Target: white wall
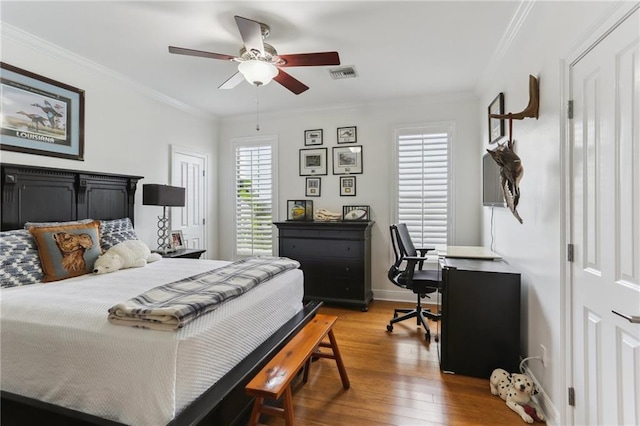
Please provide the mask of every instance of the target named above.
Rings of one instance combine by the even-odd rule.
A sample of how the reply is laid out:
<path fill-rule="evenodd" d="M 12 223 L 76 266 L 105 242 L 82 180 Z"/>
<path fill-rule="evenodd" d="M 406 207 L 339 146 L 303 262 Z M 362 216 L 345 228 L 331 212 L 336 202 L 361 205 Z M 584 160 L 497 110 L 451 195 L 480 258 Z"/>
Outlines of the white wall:
<path fill-rule="evenodd" d="M 0 152 L 1 162 L 145 176 L 138 184 L 136 195 L 135 227 L 139 237 L 152 247 L 156 247 L 156 230 L 157 216 L 162 214 L 162 208 L 142 205 L 142 183 L 170 183 L 170 145 L 174 144 L 209 155 L 209 212 L 214 213 L 217 207 L 215 162 L 216 158 L 217 122 L 205 115 L 172 102 L 134 82 L 125 79 L 114 72 L 16 29 L 3 25 L 2 32 L 2 61 L 26 70 L 85 90 L 85 161 L 78 161 L 4 151 Z M 216 258 L 217 215 L 210 214 L 207 257 Z"/>
<path fill-rule="evenodd" d="M 317 110 L 261 114 L 260 134 L 278 135 L 278 194 L 279 220 L 286 220 L 286 200 L 291 199 L 311 199 L 315 209 L 322 208 L 341 213 L 343 205 L 354 204 L 371 205 L 371 218 L 376 222 L 372 234 L 372 286 L 375 298 L 414 301 L 412 294 L 389 283 L 386 274 L 391 262 L 391 253 L 388 229 L 393 202 L 390 198 L 394 129 L 400 125 L 453 121 L 456 128 L 453 147 L 455 181 L 453 190 L 455 207 L 453 244 L 474 245 L 480 242 L 480 200 L 478 190 L 479 185 L 481 137 L 477 114 L 478 104 L 476 97 L 469 93 L 455 93 L 424 98 L 398 99 L 376 104 L 336 107 Z M 324 145 L 312 147 L 326 147 L 330 158 L 333 147 L 337 146 L 336 137 L 337 127 L 357 126 L 357 144 L 363 145 L 363 174 L 356 176 L 356 197 L 339 197 L 339 177 L 332 174 L 330 159 L 328 175 L 321 177 L 321 197 L 305 198 L 305 177 L 299 176 L 299 150 L 305 148 L 304 143 L 304 130 L 323 129 Z M 256 136 L 256 116 L 249 116 L 221 119 L 219 156 L 220 196 L 220 224 L 233 223 L 233 155 L 231 144 L 232 138 Z M 221 225 L 220 241 L 228 242 L 219 247 L 221 258 L 230 259 L 232 255 L 233 230 Z"/>
<path fill-rule="evenodd" d="M 528 102 L 528 74 L 540 78 L 540 118 L 514 122 L 516 149 L 523 161 L 525 172 L 521 185 L 522 195 L 518 209 L 525 222 L 521 226 L 507 209 L 494 209 L 494 249 L 522 273 L 522 356 L 540 355 L 540 343 L 546 346 L 551 363 L 543 369 L 533 361 L 530 366 L 544 388 L 550 424 L 566 424 L 566 392 L 563 324 L 564 312 L 564 269 L 562 176 L 563 128 L 563 60 L 606 16 L 612 2 L 527 2 L 523 8 L 525 16 L 509 43 L 480 82 L 477 96 L 461 93 L 416 99 L 390 100 L 383 103 L 261 115 L 261 133 L 279 136 L 279 219 L 285 219 L 285 200 L 304 198 L 304 177 L 298 176 L 298 150 L 304 147 L 303 130 L 322 128 L 328 153 L 335 144 L 336 127 L 357 125 L 358 143 L 364 146 L 364 173 L 357 176 L 357 197 L 339 197 L 337 175 L 322 176 L 322 198 L 313 198 L 315 207 L 339 211 L 345 203 L 369 204 L 375 221 L 372 244 L 373 286 L 374 294 L 409 300 L 411 296 L 387 283 L 386 272 L 390 262 L 388 228 L 392 203 L 389 193 L 394 126 L 449 121 L 457 123 L 454 144 L 454 244 L 471 245 L 482 242 L 489 247 L 491 238 L 490 209 L 480 207 L 480 156 L 487 146 L 486 107 L 500 91 L 505 93 L 506 111 L 520 111 Z M 0 151 L 3 162 L 143 175 L 143 183 L 169 183 L 169 145 L 173 143 L 210 155 L 208 258 L 231 259 L 233 231 L 225 224 L 232 223 L 233 185 L 231 138 L 256 136 L 254 116 L 228 118 L 218 123 L 180 106 L 167 104 L 136 86 L 41 41 L 2 28 L 2 61 L 86 90 L 85 162 Z M 154 244 L 156 208 L 141 205 L 141 184 L 136 199 L 136 228 L 147 243 Z"/>
<path fill-rule="evenodd" d="M 507 112 L 518 112 L 526 107 L 528 100 L 528 74 L 538 77 L 540 86 L 540 102 L 539 119 L 528 118 L 513 123 L 515 150 L 522 160 L 525 172 L 520 186 L 521 196 L 518 210 L 525 223 L 519 224 L 507 208 L 494 208 L 494 249 L 522 274 L 522 335 L 521 352 L 523 356 L 541 356 L 541 344 L 546 347 L 550 363 L 544 368 L 536 360 L 528 363 L 544 389 L 544 400 L 550 424 L 567 424 L 567 385 L 565 381 L 565 337 L 563 333 L 565 299 L 564 264 L 565 266 L 563 191 L 563 131 L 566 99 L 562 96 L 564 78 L 562 61 L 610 10 L 612 2 L 534 2 L 525 21 L 506 52 L 485 75 L 479 87 L 481 102 L 479 113 L 483 126 L 482 134 L 486 136 L 486 107 L 500 91 L 505 93 L 505 108 Z M 491 209 L 483 208 L 483 243 L 489 247 L 491 239 Z M 484 136 L 484 148 L 492 148 L 488 143 Z"/>

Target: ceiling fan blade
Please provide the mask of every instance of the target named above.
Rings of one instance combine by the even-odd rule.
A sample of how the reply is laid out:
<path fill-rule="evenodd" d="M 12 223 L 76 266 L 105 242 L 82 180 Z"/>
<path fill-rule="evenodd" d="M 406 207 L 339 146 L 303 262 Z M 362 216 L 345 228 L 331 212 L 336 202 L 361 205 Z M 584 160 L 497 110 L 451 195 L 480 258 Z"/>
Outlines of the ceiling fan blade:
<path fill-rule="evenodd" d="M 298 95 L 309 89 L 309 87 L 304 84 L 287 73 L 280 69 L 278 70 L 279 74 L 273 79 L 283 86 L 295 94 Z"/>
<path fill-rule="evenodd" d="M 191 49 L 177 47 L 173 46 L 168 47 L 170 53 L 201 57 L 208 58 L 226 60 L 232 60 L 236 58 L 230 55 L 222 54 Z"/>
<path fill-rule="evenodd" d="M 238 16 L 235 16 L 235 20 L 244 43 L 245 47 L 248 52 L 258 52 L 262 55 L 264 55 L 264 45 L 263 43 L 261 27 L 259 22 Z"/>
<path fill-rule="evenodd" d="M 279 58 L 287 62 L 279 66 L 285 67 L 300 66 L 313 66 L 336 65 L 340 65 L 340 60 L 338 52 L 321 52 L 317 53 L 291 54 L 279 55 Z"/>
<path fill-rule="evenodd" d="M 231 89 L 235 87 L 244 80 L 244 76 L 239 72 L 237 72 L 234 74 L 218 87 L 218 89 Z"/>

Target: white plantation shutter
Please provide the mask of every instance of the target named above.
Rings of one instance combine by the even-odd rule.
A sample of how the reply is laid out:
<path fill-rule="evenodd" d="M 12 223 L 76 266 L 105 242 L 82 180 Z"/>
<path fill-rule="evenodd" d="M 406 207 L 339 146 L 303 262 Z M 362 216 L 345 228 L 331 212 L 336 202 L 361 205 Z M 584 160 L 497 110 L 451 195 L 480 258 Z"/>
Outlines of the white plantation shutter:
<path fill-rule="evenodd" d="M 235 207 L 236 229 L 236 256 L 273 255 L 273 235 L 272 228 L 274 197 L 273 187 L 274 183 L 273 146 L 269 144 L 255 144 L 251 145 L 235 145 Z"/>
<path fill-rule="evenodd" d="M 449 187 L 449 149 L 451 134 L 450 128 L 444 127 L 436 128 L 426 127 L 424 128 L 400 129 L 396 132 L 397 183 L 396 191 L 397 199 L 396 219 L 398 223 L 406 223 L 415 247 L 421 247 L 439 244 L 447 245 L 448 231 Z"/>

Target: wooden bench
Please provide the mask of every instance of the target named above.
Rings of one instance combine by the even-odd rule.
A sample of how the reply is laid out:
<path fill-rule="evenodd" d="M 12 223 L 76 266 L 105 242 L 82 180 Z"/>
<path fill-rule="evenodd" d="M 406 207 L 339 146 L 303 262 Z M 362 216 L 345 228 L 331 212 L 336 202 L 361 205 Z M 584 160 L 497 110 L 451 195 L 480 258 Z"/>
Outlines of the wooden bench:
<path fill-rule="evenodd" d="M 285 345 L 245 387 L 247 394 L 256 397 L 248 426 L 257 425 L 261 413 L 284 418 L 286 426 L 295 426 L 291 386 L 292 380 L 304 365 L 305 366 L 303 382 L 307 381 L 311 357 L 335 359 L 344 390 L 349 389 L 350 383 L 337 344 L 332 328 L 337 319 L 336 316 L 318 314 L 308 324 Z M 265 405 L 265 399 L 280 399 L 283 395 L 282 408 Z M 331 353 L 321 351 L 319 348 L 331 348 Z M 330 342 L 323 341 L 326 335 Z"/>

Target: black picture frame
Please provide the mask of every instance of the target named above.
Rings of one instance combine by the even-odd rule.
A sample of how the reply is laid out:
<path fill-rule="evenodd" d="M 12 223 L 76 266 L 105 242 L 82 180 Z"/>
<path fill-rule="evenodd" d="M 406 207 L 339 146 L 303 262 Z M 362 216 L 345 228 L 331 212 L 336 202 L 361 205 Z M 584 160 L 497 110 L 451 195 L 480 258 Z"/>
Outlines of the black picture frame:
<path fill-rule="evenodd" d="M 351 146 L 341 147 L 333 147 L 333 174 L 336 175 L 363 174 L 362 145 L 351 145 Z"/>
<path fill-rule="evenodd" d="M 84 161 L 84 91 L 80 89 L 2 62 L 0 62 L 1 73 L 0 82 L 0 108 L 3 112 L 0 124 L 0 149 L 10 151 Z"/>
<path fill-rule="evenodd" d="M 488 125 L 489 143 L 491 144 L 496 143 L 505 136 L 505 120 L 490 117 L 493 114 L 504 114 L 505 109 L 504 104 L 504 95 L 501 91 L 496 98 L 491 103 L 488 107 Z"/>
<path fill-rule="evenodd" d="M 323 129 L 315 129 L 313 130 L 304 130 L 304 142 L 305 146 L 323 145 Z"/>
<path fill-rule="evenodd" d="M 349 127 L 343 127 L 337 128 L 337 144 L 356 143 L 357 141 L 357 126 L 351 126 Z"/>
<path fill-rule="evenodd" d="M 313 221 L 313 200 L 287 200 L 287 221 Z"/>
<path fill-rule="evenodd" d="M 309 149 L 300 149 L 299 160 L 299 176 L 306 176 L 327 175 L 327 148 L 313 148 Z"/>
<path fill-rule="evenodd" d="M 366 205 L 346 205 L 342 207 L 343 221 L 370 221 L 370 206 Z"/>
<path fill-rule="evenodd" d="M 340 196 L 356 196 L 356 176 L 348 175 L 346 176 L 340 176 Z"/>
<path fill-rule="evenodd" d="M 321 177 L 305 177 L 305 196 L 310 197 L 321 197 Z"/>

